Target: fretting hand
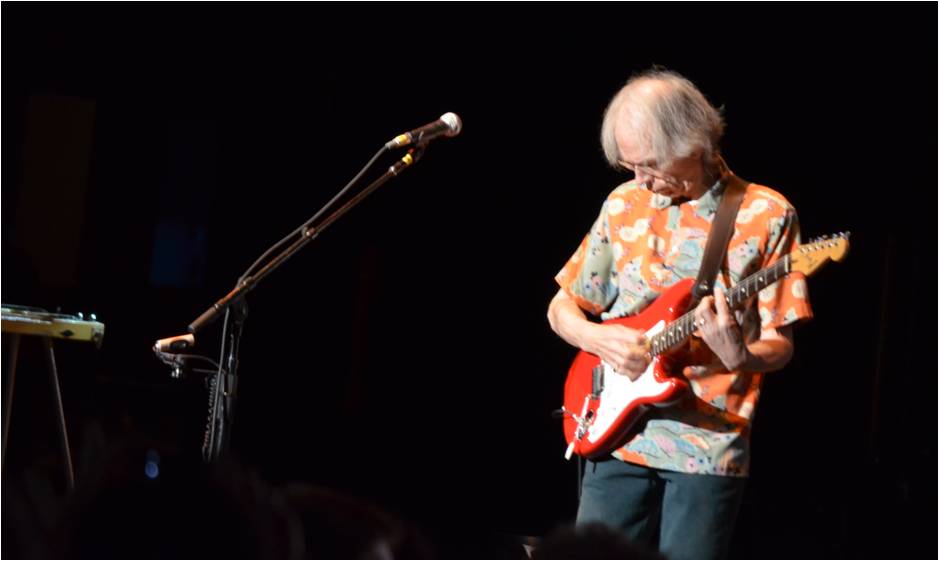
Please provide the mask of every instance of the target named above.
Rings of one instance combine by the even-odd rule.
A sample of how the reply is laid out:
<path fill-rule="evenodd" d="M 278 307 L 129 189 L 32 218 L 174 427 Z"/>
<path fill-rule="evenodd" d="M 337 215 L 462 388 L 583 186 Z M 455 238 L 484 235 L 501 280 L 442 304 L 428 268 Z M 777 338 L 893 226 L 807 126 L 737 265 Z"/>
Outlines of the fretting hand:
<path fill-rule="evenodd" d="M 719 288 L 715 288 L 714 295 L 703 298 L 694 311 L 696 333 L 710 348 L 721 364 L 698 365 L 685 368 L 685 375 L 691 377 L 700 377 L 722 369 L 726 372 L 736 371 L 747 361 L 748 351 L 744 341 L 741 328 L 725 297 L 725 293 Z"/>

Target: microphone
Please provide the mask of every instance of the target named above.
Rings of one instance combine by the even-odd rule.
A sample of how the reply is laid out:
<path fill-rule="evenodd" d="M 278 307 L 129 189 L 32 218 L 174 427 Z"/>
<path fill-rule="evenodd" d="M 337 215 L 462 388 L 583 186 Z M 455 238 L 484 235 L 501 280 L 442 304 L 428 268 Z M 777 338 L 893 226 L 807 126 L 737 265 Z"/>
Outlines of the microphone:
<path fill-rule="evenodd" d="M 161 339 L 156 342 L 153 348 L 154 352 L 178 352 L 194 346 L 194 336 L 192 333 L 183 335 Z"/>
<path fill-rule="evenodd" d="M 449 137 L 455 136 L 461 132 L 462 126 L 462 121 L 455 113 L 449 112 L 441 116 L 438 120 L 434 122 L 400 135 L 396 137 L 385 145 L 387 149 L 391 149 L 417 143 L 419 144 L 428 142 L 442 135 Z"/>

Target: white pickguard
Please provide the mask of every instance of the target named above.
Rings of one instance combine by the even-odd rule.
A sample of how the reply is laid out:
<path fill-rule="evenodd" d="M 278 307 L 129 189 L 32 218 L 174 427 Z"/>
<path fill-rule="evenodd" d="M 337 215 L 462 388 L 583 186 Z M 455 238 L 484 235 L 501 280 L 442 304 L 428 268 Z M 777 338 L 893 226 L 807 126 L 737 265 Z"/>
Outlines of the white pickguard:
<path fill-rule="evenodd" d="M 591 424 L 586 436 L 588 441 L 595 442 L 600 438 L 605 435 L 620 414 L 638 398 L 659 396 L 669 389 L 669 384 L 657 382 L 652 372 L 655 364 L 653 361 L 644 373 L 634 381 L 627 376 L 618 373 L 607 363 L 603 360 L 603 389 L 600 394 L 600 405 Z M 645 333 L 646 337 L 651 338 L 663 330 L 666 326 L 666 322 L 662 319 Z"/>

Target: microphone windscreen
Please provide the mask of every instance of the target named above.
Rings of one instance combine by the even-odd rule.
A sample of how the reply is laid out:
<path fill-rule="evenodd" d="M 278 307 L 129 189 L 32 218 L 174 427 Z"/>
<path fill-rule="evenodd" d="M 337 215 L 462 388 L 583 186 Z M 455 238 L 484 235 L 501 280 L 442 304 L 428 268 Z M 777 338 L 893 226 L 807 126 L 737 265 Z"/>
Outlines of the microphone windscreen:
<path fill-rule="evenodd" d="M 462 121 L 457 114 L 449 112 L 441 116 L 440 120 L 447 124 L 449 131 L 444 135 L 451 137 L 458 135 L 461 131 L 462 127 Z"/>

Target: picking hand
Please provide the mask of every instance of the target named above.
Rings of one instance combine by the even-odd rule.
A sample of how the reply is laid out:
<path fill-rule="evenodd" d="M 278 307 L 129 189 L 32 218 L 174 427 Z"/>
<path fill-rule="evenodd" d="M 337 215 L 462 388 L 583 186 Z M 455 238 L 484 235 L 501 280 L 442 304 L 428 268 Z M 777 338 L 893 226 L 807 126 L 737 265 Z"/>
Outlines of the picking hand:
<path fill-rule="evenodd" d="M 620 325 L 610 325 L 596 324 L 591 331 L 588 346 L 584 349 L 597 355 L 614 368 L 616 372 L 627 376 L 632 380 L 638 379 L 645 371 L 651 361 L 648 341 L 644 334 L 640 331 Z"/>

